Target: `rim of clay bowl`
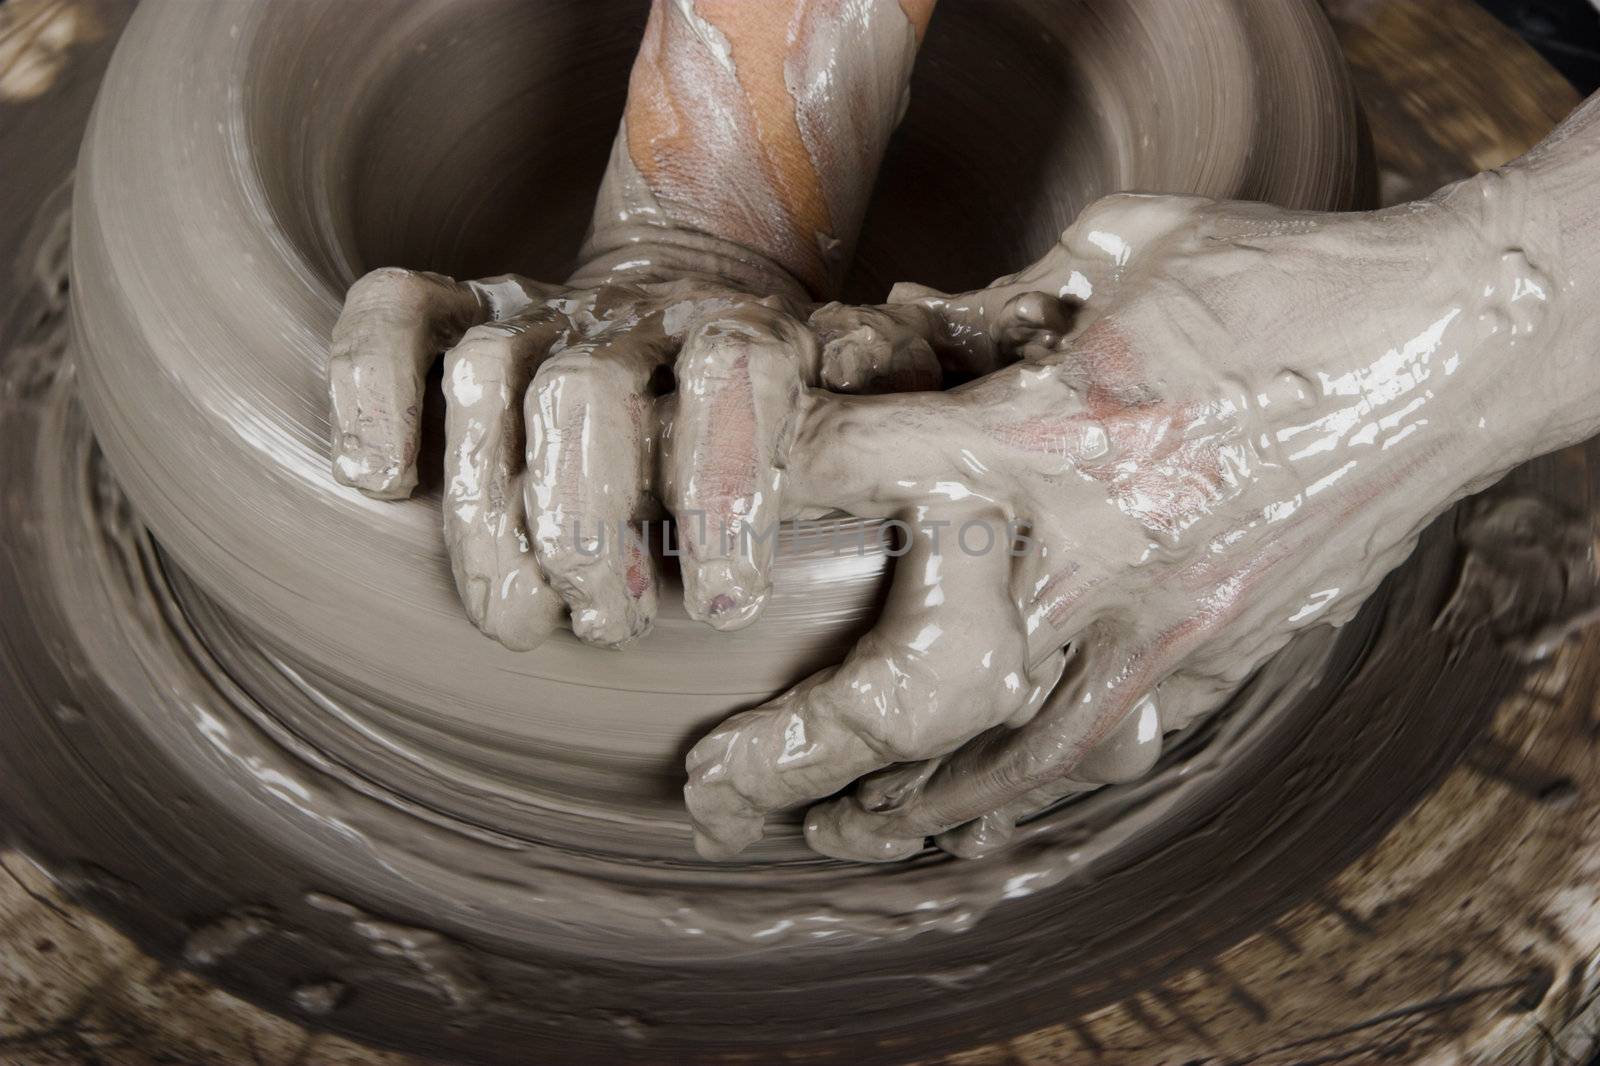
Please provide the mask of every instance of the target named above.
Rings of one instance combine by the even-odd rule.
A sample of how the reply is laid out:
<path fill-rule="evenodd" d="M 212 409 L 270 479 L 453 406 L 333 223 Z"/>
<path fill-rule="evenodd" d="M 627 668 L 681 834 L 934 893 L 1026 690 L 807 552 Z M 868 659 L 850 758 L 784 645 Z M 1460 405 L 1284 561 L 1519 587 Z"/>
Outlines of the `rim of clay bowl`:
<path fill-rule="evenodd" d="M 86 407 L 114 474 L 176 568 L 296 676 L 369 710 L 351 730 L 384 731 L 389 742 L 362 748 L 363 772 L 401 788 L 423 776 L 438 782 L 433 801 L 467 818 L 487 817 L 467 796 L 481 785 L 544 813 L 575 793 L 607 816 L 651 823 L 678 859 L 692 856 L 677 794 L 683 751 L 705 728 L 839 658 L 872 616 L 884 563 L 880 553 L 845 559 L 817 552 L 781 559 L 769 616 L 743 633 L 720 636 L 689 621 L 669 586 L 655 631 L 620 658 L 581 645 L 564 630 L 534 652 L 511 653 L 476 632 L 460 611 L 439 532 L 437 484 L 403 504 L 370 501 L 327 476 L 326 343 L 346 283 L 382 263 L 451 270 L 560 270 L 580 234 L 590 186 L 551 174 L 602 167 L 643 11 L 637 2 L 577 5 L 569 19 L 549 5 L 476 5 L 466 21 L 450 3 L 308 5 L 290 0 L 151 0 L 139 6 L 113 59 L 84 148 L 74 210 L 74 315 Z M 1349 207 L 1359 195 L 1360 124 L 1341 58 L 1314 0 L 1083 0 L 1070 6 L 1015 0 L 1006 4 L 950 5 L 927 38 L 909 112 L 861 244 L 862 274 L 968 284 L 1022 265 L 1094 197 L 1127 187 L 1272 199 L 1303 207 Z M 927 220 L 906 217 L 910 187 L 934 187 L 940 201 L 971 185 L 954 214 L 990 211 L 995 224 L 957 228 L 959 253 L 927 248 Z M 1008 166 L 961 166 L 937 140 L 955 130 L 983 136 Z M 1007 91 L 1049 100 L 1055 121 L 1012 120 Z M 1032 172 L 1049 187 L 997 205 L 995 184 Z M 1001 71 L 969 61 L 982 34 L 1007 56 Z M 506 195 L 507 174 L 533 174 L 533 209 Z M 498 86 L 474 113 L 455 103 L 482 85 Z M 424 460 L 437 482 L 437 440 L 424 442 Z M 402 753 L 427 747 L 443 754 L 426 765 Z M 571 154 L 538 161 L 548 144 L 572 145 Z M 359 742 L 329 723 L 325 744 Z M 1048 32 L 1070 18 L 1072 45 Z M 522 245 L 501 237 L 524 224 Z M 517 144 L 505 128 L 534 130 Z"/>

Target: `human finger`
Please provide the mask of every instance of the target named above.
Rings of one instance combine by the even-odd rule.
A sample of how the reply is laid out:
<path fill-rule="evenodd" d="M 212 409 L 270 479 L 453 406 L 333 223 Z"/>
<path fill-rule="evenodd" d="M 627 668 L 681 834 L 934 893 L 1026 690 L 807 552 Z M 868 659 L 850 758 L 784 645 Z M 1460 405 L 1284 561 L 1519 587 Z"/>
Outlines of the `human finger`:
<path fill-rule="evenodd" d="M 634 324 L 562 350 L 544 362 L 536 372 L 524 404 L 527 465 L 524 496 L 536 556 L 543 572 L 569 608 L 573 632 L 588 643 L 617 648 L 645 634 L 653 623 L 657 602 L 655 564 L 635 522 L 643 515 L 652 485 L 657 427 L 651 380 L 670 352 L 668 340 L 648 324 Z"/>
<path fill-rule="evenodd" d="M 690 616 L 725 631 L 754 622 L 766 601 L 779 521 L 786 517 L 785 472 L 805 390 L 818 376 L 818 348 L 813 334 L 783 310 L 753 302 L 704 319 L 688 332 L 676 362 L 675 414 L 664 458 L 666 503 L 674 515 L 683 552 L 681 564 L 686 609 Z"/>
<path fill-rule="evenodd" d="M 832 857 L 872 861 L 905 856 L 919 849 L 925 839 L 1029 800 L 1030 794 L 1068 777 L 1091 750 L 1112 736 L 1157 680 L 1140 657 L 1120 655 L 1113 646 L 1097 648 L 1075 679 L 1057 689 L 1037 716 L 1018 729 L 990 731 L 945 760 L 911 802 L 889 812 L 868 812 L 847 795 L 820 805 L 807 814 L 807 839 L 813 848 Z"/>
<path fill-rule="evenodd" d="M 1017 273 L 999 278 L 981 289 L 951 294 L 913 283 L 896 284 L 886 302 L 909 322 L 919 324 L 945 369 L 946 378 L 981 376 L 1017 359 L 1035 358 L 1061 349 L 1117 300 L 1116 294 L 1147 253 L 1190 231 L 1190 225 L 1215 203 L 1204 198 L 1116 194 L 1091 203 L 1043 256 Z"/>
<path fill-rule="evenodd" d="M 845 393 L 910 392 L 940 388 L 943 369 L 925 335 L 927 331 L 921 311 L 830 303 L 813 311 L 807 323 L 820 345 L 820 386 L 831 391 Z"/>
<path fill-rule="evenodd" d="M 414 489 L 423 392 L 428 369 L 441 351 L 456 343 L 466 330 L 479 323 L 518 314 L 549 288 L 511 275 L 463 283 L 438 274 L 382 267 L 363 276 L 351 286 L 333 331 L 327 372 L 332 426 L 332 466 L 335 479 L 379 499 L 403 499 Z"/>
<path fill-rule="evenodd" d="M 1070 774 L 1034 789 L 1003 808 L 934 836 L 935 842 L 942 850 L 963 858 L 980 858 L 1009 845 L 1019 820 L 1034 815 L 1068 795 L 1096 790 L 1105 785 L 1137 780 L 1153 767 L 1162 750 L 1161 716 L 1154 696 L 1145 696 L 1108 737 L 1088 753 Z"/>
<path fill-rule="evenodd" d="M 1040 684 L 1028 664 L 1027 635 L 1009 589 L 1010 558 L 1004 550 L 958 558 L 942 541 L 948 527 L 928 524 L 937 521 L 1003 521 L 997 509 L 972 507 L 921 517 L 907 531 L 907 550 L 898 562 L 881 619 L 837 668 L 825 670 L 761 708 L 734 716 L 696 745 L 689 755 L 685 797 L 701 852 L 709 857 L 727 857 L 760 838 L 766 814 L 826 796 L 882 766 L 931 758 L 952 751 L 975 734 L 1012 717 Z"/>
<path fill-rule="evenodd" d="M 895 765 L 866 776 L 858 782 L 855 792 L 856 801 L 867 811 L 881 812 L 898 809 L 914 799 L 944 760 L 944 755 L 930 759 Z M 1065 660 L 1064 652 L 1056 651 L 1030 672 L 1034 682 L 1028 696 L 1005 724 L 1016 726 L 1031 718 L 1042 705 L 1062 671 Z"/>
<path fill-rule="evenodd" d="M 475 326 L 445 356 L 443 384 L 446 401 L 444 520 L 445 540 L 457 588 L 471 620 L 488 635 L 514 650 L 528 650 L 540 643 L 559 622 L 563 603 L 546 581 L 535 556 L 525 517 L 522 400 L 532 373 L 561 332 L 564 322 L 555 312 L 548 312 Z"/>
<path fill-rule="evenodd" d="M 408 496 L 415 486 L 422 396 L 427 369 L 441 350 L 454 343 L 467 328 L 489 318 L 489 309 L 468 286 L 437 274 L 385 268 L 367 274 L 352 285 L 333 331 L 327 376 L 333 427 L 332 463 L 335 479 L 380 499 L 399 499 Z"/>

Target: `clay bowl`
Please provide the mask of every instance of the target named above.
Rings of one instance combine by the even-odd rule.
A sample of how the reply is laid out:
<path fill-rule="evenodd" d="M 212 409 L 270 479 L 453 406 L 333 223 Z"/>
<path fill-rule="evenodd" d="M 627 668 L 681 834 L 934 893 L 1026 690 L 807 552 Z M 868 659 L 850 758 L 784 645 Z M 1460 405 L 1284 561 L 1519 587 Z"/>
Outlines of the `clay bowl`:
<path fill-rule="evenodd" d="M 518 1061 L 531 1045 L 559 1060 L 616 1059 L 618 1046 L 685 1061 L 718 1061 L 727 1045 L 798 1046 L 843 1061 L 899 1060 L 1033 1029 L 1117 995 L 1111 975 L 1169 965 L 1171 951 L 1219 943 L 1281 898 L 1280 883 L 1339 860 L 1368 819 L 1360 806 L 1340 809 L 1344 838 L 1311 816 L 1294 833 L 1322 840 L 1267 876 L 1186 841 L 1197 817 L 1237 798 L 1209 774 L 1179 772 L 1038 822 L 1011 856 L 974 866 L 933 854 L 887 869 L 819 861 L 783 826 L 741 866 L 695 860 L 679 802 L 682 751 L 704 728 L 839 656 L 872 617 L 885 560 L 825 552 L 793 538 L 767 619 L 739 635 L 716 635 L 684 619 L 669 588 L 656 632 L 624 655 L 593 651 L 562 634 L 534 653 L 512 654 L 479 635 L 460 613 L 441 545 L 436 464 L 411 502 L 373 503 L 327 477 L 324 372 L 328 334 L 347 283 L 375 265 L 561 278 L 571 264 L 615 124 L 643 13 L 639 3 L 147 2 L 138 7 L 109 70 L 84 147 L 74 205 L 72 312 L 78 365 L 38 411 L 10 425 L 37 523 L 11 554 L 37 568 L 22 585 L 35 632 L 8 634 L 16 659 L 37 658 L 20 707 L 76 709 L 74 715 L 17 713 L 13 750 L 32 753 L 0 787 L 28 845 L 160 954 L 180 954 L 228 987 L 286 1011 L 305 982 L 333 974 L 360 993 L 323 1024 L 388 1044 L 479 1060 Z M 1094 197 L 1130 187 L 1346 208 L 1361 199 L 1360 134 L 1352 95 L 1329 32 L 1312 0 L 1019 0 L 947 6 L 932 30 L 859 252 L 849 295 L 871 300 L 901 277 L 956 289 L 1029 261 Z M 1419 720 L 1305 739 L 1335 689 L 1275 715 L 1307 660 L 1336 672 L 1374 637 L 1371 619 L 1336 641 L 1314 633 L 1292 672 L 1265 675 L 1219 733 L 1194 739 L 1202 769 L 1223 759 L 1295 782 L 1329 745 L 1353 744 L 1361 769 L 1336 794 L 1394 770 L 1384 759 L 1448 760 L 1475 719 Z M 1238 905 L 1194 915 L 1139 872 L 1141 857 L 1164 847 L 1181 878 L 1212 878 Z M 1433 592 L 1447 580 L 1447 551 L 1416 579 Z M 1228 832 L 1248 840 L 1268 827 L 1234 817 Z"/>
<path fill-rule="evenodd" d="M 1478 641 L 1458 646 L 1430 625 L 1455 582 L 1459 554 L 1448 515 L 1336 644 L 1295 645 L 1297 664 L 1272 664 L 1221 719 L 1179 737 L 1149 783 L 1101 792 L 1026 825 L 1015 852 L 975 865 L 927 854 L 889 868 L 843 868 L 770 851 L 745 868 L 638 859 L 678 848 L 682 824 L 583 803 L 584 847 L 537 842 L 564 793 L 511 788 L 477 797 L 490 822 L 469 820 L 470 785 L 496 785 L 480 750 L 459 746 L 453 778 L 442 741 L 463 736 L 444 706 L 428 760 L 395 749 L 399 714 L 328 695 L 338 685 L 260 639 L 289 621 L 225 610 L 141 525 L 91 437 L 66 341 L 66 178 L 111 35 L 75 44 L 62 82 L 26 107 L 0 105 L 0 156 L 10 165 L 0 258 L 15 267 L 0 290 L 0 662 L 0 822 L 31 859 L 0 851 L 0 1046 L 32 1062 L 421 1063 L 421 1059 L 342 1044 L 325 1029 L 451 1061 L 767 1061 L 1053 1063 L 1582 1061 L 1591 1053 L 1596 1009 L 1594 862 L 1600 814 L 1593 693 L 1600 682 L 1600 634 L 1527 671 Z M 1373 121 L 1389 199 L 1418 193 L 1524 150 L 1575 103 L 1570 88 L 1470 0 L 1352 0 L 1331 5 Z M 233 421 L 178 458 L 184 471 L 261 440 L 292 460 L 278 475 L 310 491 L 319 406 L 321 340 L 310 319 L 331 320 L 336 277 L 392 256 L 342 236 L 350 268 L 318 266 L 285 235 L 350 211 L 257 194 L 199 220 L 155 195 L 149 248 L 178 237 L 199 249 L 242 215 L 270 214 L 277 286 L 247 295 L 228 280 L 262 278 L 258 262 L 218 260 L 207 278 L 175 252 L 150 260 L 121 245 L 116 293 L 182 283 L 299 312 L 281 343 L 236 349 L 239 334 L 211 337 L 211 385 L 167 385 L 168 410 L 141 401 L 147 420 L 202 423 L 199 401 L 234 396 Z M 249 56 L 263 19 L 240 4 L 201 37 L 221 42 L 208 57 L 158 58 L 178 139 L 130 141 L 98 183 L 228 155 L 216 181 L 262 183 L 243 117 L 260 94 L 187 99 Z M 1040 243 L 1014 201 L 962 199 L 983 166 L 951 155 L 944 228 L 968 243 L 923 239 L 914 277 L 954 286 L 1010 266 L 1011 249 L 956 255 L 989 235 Z M 1030 7 L 945 1 L 923 66 L 966 94 L 996 93 L 1050 47 L 1030 29 L 1013 37 L 999 77 L 977 62 L 974 10 L 998 17 Z M 304 379 L 304 440 L 245 406 L 235 349 Z M 1504 487 L 1596 514 L 1593 446 L 1529 464 Z M 402 65 L 384 91 L 410 95 L 408 123 L 426 111 L 422 59 L 380 49 L 400 32 L 386 22 L 357 43 L 356 72 L 320 71 L 322 88 Z M 173 487 L 211 500 L 189 536 L 239 511 L 266 527 L 233 547 L 270 542 L 303 516 L 254 502 L 260 487 Z M 982 116 L 1022 161 L 1043 130 L 1111 129 L 1127 104 L 1102 95 L 1109 112 Z M 1092 42 L 1179 25 L 1153 5 L 1062 5 Z M 151 352 L 194 325 L 98 306 L 143 328 L 130 375 L 159 376 Z M 187 34 L 172 6 L 144 4 L 136 52 Z M 425 41 L 436 64 L 474 41 L 494 55 L 479 26 L 449 24 Z M 459 262 L 448 241 L 517 233 L 442 222 L 435 265 Z M 302 188 L 353 188 L 352 171 L 297 165 Z M 523 759 L 534 775 L 579 762 L 583 752 L 547 750 Z M 154 114 L 126 104 L 128 52 L 102 110 Z M 570 71 L 579 59 L 523 36 L 516 46 Z M 310 109 L 279 121 L 280 140 L 308 144 Z M 210 106 L 229 139 L 219 154 L 193 116 Z M 258 573 L 294 559 L 287 550 L 230 566 Z M 305 17 L 348 18 L 363 5 L 301 6 Z M 904 168 L 943 142 L 926 138 L 890 163 Z M 131 3 L 87 3 L 119 28 Z M 809 594 L 827 601 L 827 584 L 797 562 Z M 1172 42 L 1168 63 L 1219 43 Z M 199 305 L 238 330 L 232 302 Z M 1302 62 L 1280 40 L 1257 59 Z M 498 67 L 525 86 L 541 81 L 519 63 Z M 1061 99 L 1088 98 L 1068 66 Z M 81 905 L 111 916 L 149 958 Z M 529 234 L 548 197 L 518 215 Z M 166 497 L 146 491 L 139 507 L 158 514 Z M 495 32 L 537 17 L 529 3 Z M 375 219 L 372 239 L 407 234 Z M 443 188 L 468 179 L 440 164 Z"/>
<path fill-rule="evenodd" d="M 671 588 L 654 634 L 621 657 L 588 649 L 564 633 L 534 653 L 514 654 L 479 636 L 461 615 L 443 552 L 439 520 L 437 410 L 419 496 L 403 504 L 372 503 L 327 477 L 324 371 L 327 337 L 347 283 L 370 268 L 393 263 L 466 277 L 513 271 L 558 280 L 569 271 L 614 130 L 644 11 L 641 2 L 310 3 L 141 4 L 112 65 L 84 151 L 75 217 L 76 314 L 85 402 L 116 478 L 169 557 L 246 645 L 268 649 L 308 686 L 330 691 L 348 713 L 338 724 L 309 709 L 296 727 L 325 749 L 352 749 L 365 774 L 507 831 L 535 831 L 501 801 L 541 810 L 574 796 L 614 817 L 648 818 L 680 857 L 688 854 L 678 798 L 682 751 L 706 726 L 840 657 L 874 605 L 883 559 L 799 551 L 782 566 L 768 619 L 738 636 L 717 636 L 686 620 Z M 848 294 L 875 300 L 897 279 L 969 288 L 1031 260 L 1089 201 L 1114 190 L 1139 189 L 1265 199 L 1300 207 L 1348 207 L 1357 199 L 1357 112 L 1329 30 L 1312 1 L 1015 0 L 943 10 L 918 65 L 911 109 L 884 170 Z"/>

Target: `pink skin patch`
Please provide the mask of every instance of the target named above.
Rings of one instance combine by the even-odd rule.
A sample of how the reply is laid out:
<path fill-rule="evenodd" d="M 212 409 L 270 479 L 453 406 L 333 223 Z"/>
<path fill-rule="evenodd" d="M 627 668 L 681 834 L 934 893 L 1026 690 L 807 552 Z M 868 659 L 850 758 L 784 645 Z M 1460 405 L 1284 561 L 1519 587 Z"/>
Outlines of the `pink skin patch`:
<path fill-rule="evenodd" d="M 637 539 L 629 537 L 627 547 L 628 563 L 625 576 L 627 591 L 630 598 L 636 601 L 640 600 L 648 590 L 650 585 L 650 577 L 642 546 Z"/>
<path fill-rule="evenodd" d="M 705 514 L 707 531 L 726 541 L 738 516 L 748 508 L 748 502 L 757 493 L 760 468 L 754 388 L 750 373 L 750 357 L 748 351 L 735 359 L 727 373 L 707 385 L 713 394 L 706 408 L 710 414 L 703 445 L 697 452 L 698 461 L 691 490 L 693 504 Z M 685 545 L 692 553 L 700 546 Z"/>
<path fill-rule="evenodd" d="M 1389 477 L 1367 480 L 1308 505 L 1241 560 L 1229 560 L 1226 552 L 1202 551 L 1172 577 L 1178 585 L 1196 595 L 1195 611 L 1128 656 L 1118 674 L 1108 680 L 1097 701 L 1100 708 L 1087 732 L 1065 750 L 1063 757 L 1052 764 L 1051 773 L 1067 772 L 1113 733 L 1134 703 L 1205 639 L 1237 620 L 1251 601 L 1251 594 L 1286 561 L 1306 559 L 1330 522 L 1344 523 L 1378 499 L 1415 480 L 1422 470 L 1446 451 L 1442 442 L 1427 449 Z M 1046 613 L 1053 625 L 1059 625 L 1096 582 L 1064 590 L 1076 567 L 1053 577 L 1040 592 L 1038 603 L 1055 596 Z M 1204 505 L 1215 482 L 1210 470 L 1202 470 L 1197 485 L 1167 497 L 1181 506 Z M 1178 473 L 1194 475 L 1181 464 L 1198 460 L 1204 465 L 1206 452 L 1181 446 L 1164 448 L 1160 459 L 1179 458 Z M 1172 473 L 1152 471 L 1150 477 L 1171 477 Z"/>
<path fill-rule="evenodd" d="M 1081 568 L 1076 562 L 1069 562 L 1066 568 L 1052 576 L 1034 598 L 1034 606 L 1044 605 L 1046 621 L 1058 632 L 1070 617 L 1073 610 L 1088 594 L 1104 582 L 1104 577 L 1096 578 L 1073 585 L 1068 584 L 1079 572 Z"/>
<path fill-rule="evenodd" d="M 1221 449 L 1225 428 L 1193 436 L 1188 433 L 1211 426 L 1205 404 L 1175 403 L 1155 399 L 1144 382 L 1144 364 L 1125 335 L 1114 323 L 1104 319 L 1088 329 L 1073 349 L 1072 370 L 1085 379 L 1082 410 L 1038 415 L 992 425 L 990 435 L 1000 444 L 1030 453 L 1059 457 L 1064 465 L 1105 485 L 1119 509 L 1168 542 L 1241 487 Z"/>
<path fill-rule="evenodd" d="M 557 492 L 571 498 L 556 501 L 557 510 L 561 509 L 562 503 L 575 504 L 582 498 L 583 472 L 587 464 L 582 450 L 588 415 L 587 408 L 580 408 L 573 416 L 570 425 L 558 431 L 557 445 L 563 449 L 558 457 Z"/>

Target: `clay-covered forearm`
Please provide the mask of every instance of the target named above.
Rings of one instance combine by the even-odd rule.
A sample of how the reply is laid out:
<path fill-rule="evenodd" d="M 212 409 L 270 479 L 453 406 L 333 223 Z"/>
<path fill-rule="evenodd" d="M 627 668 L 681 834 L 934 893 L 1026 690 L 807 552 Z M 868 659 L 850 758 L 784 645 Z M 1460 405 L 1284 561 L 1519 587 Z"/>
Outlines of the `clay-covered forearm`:
<path fill-rule="evenodd" d="M 654 268 L 658 273 L 711 272 L 752 290 L 824 297 L 833 294 L 852 248 L 888 138 L 903 112 L 912 63 L 935 0 L 769 0 L 655 0 L 631 77 L 628 100 L 581 260 L 578 280 L 595 281 L 623 269 Z"/>
<path fill-rule="evenodd" d="M 1530 204 L 1514 209 L 1537 242 L 1542 238 L 1545 246 L 1529 248 L 1528 255 L 1543 254 L 1550 291 L 1521 293 L 1521 299 L 1548 303 L 1552 312 L 1547 344 L 1541 346 L 1535 382 L 1543 387 L 1540 398 L 1531 402 L 1543 408 L 1526 414 L 1534 452 L 1546 451 L 1600 434 L 1600 93 L 1591 97 L 1536 149 L 1504 171 L 1527 180 Z"/>
<path fill-rule="evenodd" d="M 1476 426 L 1475 460 L 1461 464 L 1471 488 L 1479 487 L 1523 461 L 1600 434 L 1600 183 L 1600 98 L 1586 102 L 1527 156 L 1440 191 L 1432 200 L 1447 207 L 1447 233 L 1433 243 L 1433 256 L 1418 262 L 1418 275 L 1439 274 L 1453 278 L 1454 292 L 1448 307 L 1459 319 L 1460 347 L 1442 352 L 1446 372 L 1436 384 L 1457 424 Z"/>
<path fill-rule="evenodd" d="M 1541 144 L 1506 169 L 1527 173 L 1537 194 L 1553 213 L 1561 239 L 1565 270 L 1571 275 L 1573 282 L 1593 286 L 1600 277 L 1600 180 L 1600 93 L 1594 94 L 1560 124 Z"/>
<path fill-rule="evenodd" d="M 1221 278 L 1204 277 L 1193 292 L 1216 329 L 1209 332 L 1165 311 L 1133 326 L 1145 350 L 1163 352 L 1165 378 L 1203 391 L 1225 350 L 1232 365 L 1227 381 L 1245 381 L 1283 460 L 1307 486 L 1335 476 L 1354 460 L 1373 480 L 1399 483 L 1443 453 L 1453 456 L 1451 473 L 1414 489 L 1427 514 L 1492 482 L 1516 464 L 1600 434 L 1600 170 L 1600 103 L 1591 99 L 1528 156 L 1450 186 L 1426 199 L 1371 213 L 1291 216 L 1255 205 L 1222 205 L 1201 210 L 1201 231 L 1218 246 L 1237 245 L 1236 262 Z M 1133 202 L 1130 211 L 1151 215 L 1158 205 Z"/>

